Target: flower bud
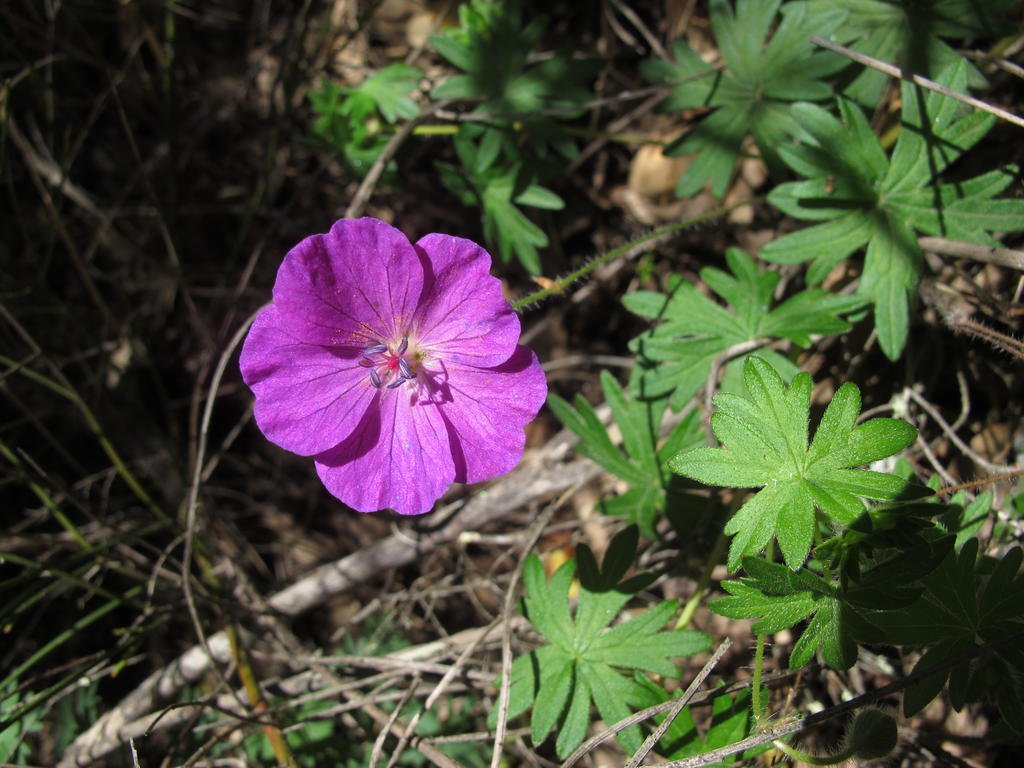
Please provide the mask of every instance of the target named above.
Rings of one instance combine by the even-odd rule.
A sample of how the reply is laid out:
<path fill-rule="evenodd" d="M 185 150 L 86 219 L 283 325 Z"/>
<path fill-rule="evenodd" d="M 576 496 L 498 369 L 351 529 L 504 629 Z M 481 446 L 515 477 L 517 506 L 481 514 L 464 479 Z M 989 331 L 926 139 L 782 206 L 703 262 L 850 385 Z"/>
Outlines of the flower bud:
<path fill-rule="evenodd" d="M 875 708 L 868 708 L 859 712 L 847 732 L 845 740 L 850 752 L 855 756 L 863 760 L 876 759 L 887 756 L 895 747 L 897 742 L 897 726 L 894 718 L 887 713 Z"/>

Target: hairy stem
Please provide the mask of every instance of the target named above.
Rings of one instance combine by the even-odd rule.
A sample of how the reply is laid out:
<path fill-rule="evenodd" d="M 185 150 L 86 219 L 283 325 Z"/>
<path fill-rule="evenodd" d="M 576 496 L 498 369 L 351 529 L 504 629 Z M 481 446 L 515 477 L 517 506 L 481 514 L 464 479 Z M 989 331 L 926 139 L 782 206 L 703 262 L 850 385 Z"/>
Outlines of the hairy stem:
<path fill-rule="evenodd" d="M 514 302 L 513 309 L 520 311 L 529 305 L 537 303 L 562 292 L 571 284 L 588 276 L 599 267 L 639 247 L 669 236 L 696 225 L 719 218 L 740 207 L 757 204 L 758 199 L 750 199 L 726 206 L 680 221 L 671 223 L 655 229 L 623 245 L 605 252 L 572 272 L 554 281 L 549 285 Z"/>

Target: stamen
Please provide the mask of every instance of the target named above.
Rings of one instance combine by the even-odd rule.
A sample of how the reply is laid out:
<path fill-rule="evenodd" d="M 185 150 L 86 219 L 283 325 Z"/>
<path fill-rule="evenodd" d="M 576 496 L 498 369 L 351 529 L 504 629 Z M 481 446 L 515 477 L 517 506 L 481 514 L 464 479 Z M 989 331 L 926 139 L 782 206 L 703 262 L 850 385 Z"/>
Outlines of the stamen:
<path fill-rule="evenodd" d="M 396 389 L 405 382 L 416 378 L 417 374 L 411 369 L 410 364 L 403 356 L 409 348 L 408 336 L 404 336 L 394 348 L 386 344 L 369 345 L 363 349 L 362 356 L 358 363 L 362 367 L 367 368 L 371 384 L 376 388 Z"/>

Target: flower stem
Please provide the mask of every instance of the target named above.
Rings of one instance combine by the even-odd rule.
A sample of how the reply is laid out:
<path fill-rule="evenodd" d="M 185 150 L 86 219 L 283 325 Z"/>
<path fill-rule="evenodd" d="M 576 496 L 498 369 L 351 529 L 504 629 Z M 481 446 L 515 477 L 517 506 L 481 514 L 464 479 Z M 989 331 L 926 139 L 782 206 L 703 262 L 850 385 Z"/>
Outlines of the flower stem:
<path fill-rule="evenodd" d="M 818 756 L 812 755 L 787 744 L 780 740 L 774 740 L 773 745 L 791 759 L 797 761 L 810 765 L 825 766 L 834 765 L 845 761 L 854 756 L 854 750 L 850 748 L 837 753 L 824 756 Z"/>
<path fill-rule="evenodd" d="M 537 303 L 557 294 L 563 293 L 569 285 L 586 277 L 599 267 L 639 247 L 699 224 L 719 218 L 738 208 L 757 203 L 758 199 L 751 199 L 718 208 L 684 220 L 671 223 L 655 229 L 623 245 L 605 252 L 572 272 L 554 281 L 549 285 L 514 302 L 513 309 L 519 311 L 528 306 Z"/>
<path fill-rule="evenodd" d="M 758 634 L 756 642 L 755 665 L 754 664 L 751 698 L 752 711 L 755 723 L 759 727 L 765 720 L 765 706 L 761 699 L 762 688 L 761 685 L 762 680 L 766 634 Z"/>
<path fill-rule="evenodd" d="M 678 630 L 686 628 L 692 620 L 707 591 L 714 568 L 719 564 L 725 552 L 728 541 L 728 538 L 723 531 L 718 537 L 699 579 L 696 589 L 685 605 L 675 625 L 674 629 Z"/>
<path fill-rule="evenodd" d="M 601 139 L 623 144 L 642 144 L 663 145 L 667 142 L 643 134 L 616 132 L 608 132 L 578 127 L 565 127 L 565 131 L 570 135 L 586 139 Z M 416 136 L 448 136 L 458 134 L 462 124 L 458 123 L 426 123 L 415 126 L 411 133 Z M 510 126 L 514 129 L 521 129 L 521 124 L 517 122 Z"/>

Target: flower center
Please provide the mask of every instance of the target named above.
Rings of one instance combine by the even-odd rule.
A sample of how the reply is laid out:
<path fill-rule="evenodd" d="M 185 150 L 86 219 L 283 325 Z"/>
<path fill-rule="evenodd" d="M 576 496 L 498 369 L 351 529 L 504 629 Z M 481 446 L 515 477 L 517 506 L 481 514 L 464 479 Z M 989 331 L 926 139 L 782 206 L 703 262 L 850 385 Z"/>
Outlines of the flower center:
<path fill-rule="evenodd" d="M 394 389 L 406 382 L 415 379 L 417 374 L 410 365 L 416 362 L 413 354 L 409 353 L 408 337 L 404 336 L 398 344 L 390 346 L 384 343 L 367 346 L 363 351 L 363 356 L 359 364 L 364 367 L 369 369 L 369 378 L 372 385 L 376 388 Z"/>

